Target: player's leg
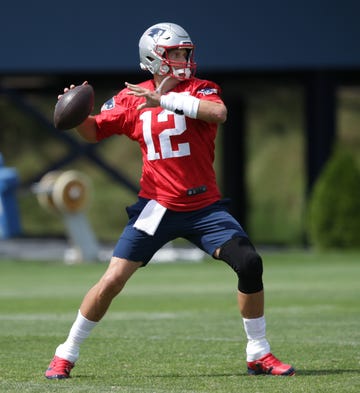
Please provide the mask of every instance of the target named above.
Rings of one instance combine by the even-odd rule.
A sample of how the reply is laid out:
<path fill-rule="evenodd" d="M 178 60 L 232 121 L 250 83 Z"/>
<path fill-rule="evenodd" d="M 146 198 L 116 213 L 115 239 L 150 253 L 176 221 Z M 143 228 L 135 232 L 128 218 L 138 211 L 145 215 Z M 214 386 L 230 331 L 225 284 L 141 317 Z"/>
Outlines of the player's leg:
<path fill-rule="evenodd" d="M 80 307 L 80 311 L 83 316 L 89 320 L 97 322 L 102 318 L 116 295 L 120 293 L 128 280 L 137 269 L 142 266 L 142 262 L 135 262 L 115 257 L 112 257 L 108 268 L 105 273 L 101 278 L 89 291 L 85 296 Z"/>
<path fill-rule="evenodd" d="M 214 256 L 226 262 L 236 273 L 238 277 L 238 301 L 239 309 L 243 318 L 243 323 L 246 335 L 248 340 L 246 349 L 248 368 L 248 373 L 252 375 L 262 374 L 281 375 L 294 375 L 295 371 L 291 365 L 285 364 L 273 356 L 270 351 L 270 345 L 266 338 L 266 323 L 264 313 L 264 294 L 262 277 L 263 273 L 262 259 L 253 246 L 247 237 L 235 237 L 225 243 L 215 251 Z"/>
<path fill-rule="evenodd" d="M 77 316 L 71 328 L 68 336 L 65 342 L 59 345 L 55 351 L 55 355 L 46 371 L 45 376 L 49 379 L 58 379 L 69 378 L 71 370 L 74 366 L 79 356 L 80 346 L 84 340 L 88 337 L 93 329 L 105 314 L 115 296 L 119 294 L 132 274 L 143 264 L 140 262 L 134 262 L 124 259 L 113 257 L 105 273 L 98 282 L 88 291 L 83 300 Z"/>
<path fill-rule="evenodd" d="M 143 232 L 136 229 L 133 225 L 139 215 L 148 201 L 140 199 L 135 204 L 127 208 L 129 219 L 127 226 L 125 228 L 114 249 L 113 255 L 108 268 L 98 283 L 91 288 L 82 301 L 77 317 L 71 329 L 67 340 L 57 348 L 54 358 L 45 374 L 46 378 L 57 379 L 68 378 L 71 370 L 79 356 L 79 348 L 84 339 L 88 337 L 91 331 L 105 314 L 113 299 L 122 289 L 128 280 L 137 269 L 141 266 L 145 266 L 160 247 L 170 240 L 169 234 L 166 228 L 157 232 L 156 236 L 150 236 Z"/>
<path fill-rule="evenodd" d="M 263 272 L 262 260 L 239 223 L 229 214 L 224 204 L 220 202 L 203 210 L 203 215 L 197 213 L 192 223 L 190 218 L 192 228 L 192 235 L 187 237 L 191 241 L 197 245 L 210 255 L 225 262 L 234 270 L 238 279 L 237 298 L 240 311 L 243 318 L 243 324 L 248 340 L 246 350 L 249 374 L 253 374 L 294 375 L 294 369 L 289 365 L 283 364 L 270 353 L 270 346 L 266 338 L 266 326 L 264 314 L 264 294 L 262 278 Z"/>
<path fill-rule="evenodd" d="M 238 300 L 239 309 L 243 318 L 247 318 L 250 319 L 254 318 L 258 318 L 264 315 L 264 290 L 254 293 L 250 294 L 246 294 L 238 290 L 237 300 Z"/>

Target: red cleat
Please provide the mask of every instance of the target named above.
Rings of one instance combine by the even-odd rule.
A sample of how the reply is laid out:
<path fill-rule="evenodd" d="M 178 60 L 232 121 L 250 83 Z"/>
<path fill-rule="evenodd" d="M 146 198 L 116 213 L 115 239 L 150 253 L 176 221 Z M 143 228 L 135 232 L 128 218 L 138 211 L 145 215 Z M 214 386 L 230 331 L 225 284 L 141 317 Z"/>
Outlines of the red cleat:
<path fill-rule="evenodd" d="M 282 362 L 270 353 L 269 353 L 259 359 L 251 362 L 247 362 L 248 370 L 248 375 L 258 375 L 263 374 L 281 376 L 294 376 L 295 372 L 294 368 L 290 365 L 282 363 Z"/>
<path fill-rule="evenodd" d="M 75 366 L 75 364 L 65 359 L 61 358 L 55 355 L 45 373 L 45 377 L 49 379 L 61 379 L 70 378 L 70 373 L 71 369 Z"/>

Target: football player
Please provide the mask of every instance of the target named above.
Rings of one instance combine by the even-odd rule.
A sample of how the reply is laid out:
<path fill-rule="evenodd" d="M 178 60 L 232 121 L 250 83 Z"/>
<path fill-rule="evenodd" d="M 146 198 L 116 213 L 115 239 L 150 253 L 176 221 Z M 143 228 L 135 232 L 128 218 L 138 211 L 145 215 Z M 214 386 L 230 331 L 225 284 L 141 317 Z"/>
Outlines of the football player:
<path fill-rule="evenodd" d="M 242 227 L 228 211 L 226 201 L 222 199 L 217 185 L 213 166 L 215 141 L 218 125 L 226 121 L 227 109 L 221 98 L 220 86 L 211 81 L 195 78 L 194 45 L 188 33 L 181 27 L 173 23 L 159 23 L 145 30 L 139 42 L 140 66 L 154 77 L 139 84 L 125 83 L 125 88 L 104 104 L 100 113 L 89 117 L 75 129 L 88 142 L 95 143 L 114 135 L 124 135 L 139 144 L 143 158 L 143 164 L 138 201 L 126 209 L 129 220 L 118 240 L 106 272 L 85 296 L 65 342 L 59 345 L 45 375 L 49 379 L 67 379 L 79 356 L 80 345 L 103 317 L 115 296 L 119 294 L 129 279 L 137 269 L 146 265 L 163 245 L 179 237 L 185 238 L 214 258 L 223 261 L 233 269 L 237 277 L 237 299 L 247 339 L 246 356 L 248 373 L 252 375 L 263 374 L 290 376 L 296 373 L 291 365 L 283 363 L 272 354 L 266 336 L 264 309 L 263 267 L 261 258 Z"/>

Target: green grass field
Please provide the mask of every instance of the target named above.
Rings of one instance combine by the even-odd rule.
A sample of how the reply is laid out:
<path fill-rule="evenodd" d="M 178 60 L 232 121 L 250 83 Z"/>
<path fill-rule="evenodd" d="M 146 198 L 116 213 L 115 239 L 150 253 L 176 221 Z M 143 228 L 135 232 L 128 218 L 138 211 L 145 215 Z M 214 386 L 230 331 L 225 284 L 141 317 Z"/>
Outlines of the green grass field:
<path fill-rule="evenodd" d="M 57 345 L 63 341 L 74 318 L 81 298 L 89 287 L 94 284 L 107 266 L 100 264 L 67 266 L 61 263 L 0 260 L 0 392 L 119 392 L 188 393 L 277 392 L 296 393 L 305 392 L 348 393 L 360 391 L 360 253 L 321 253 L 291 252 L 264 252 L 268 336 L 274 353 L 283 360 L 292 363 L 297 369 L 296 377 L 247 377 L 244 353 L 246 341 L 237 309 L 235 292 L 236 280 L 229 268 L 220 262 L 209 260 L 198 263 L 151 264 L 137 273 L 128 284 L 124 291 L 114 302 L 106 317 L 83 346 L 80 358 L 69 380 L 57 381 L 46 380 L 43 375 Z"/>

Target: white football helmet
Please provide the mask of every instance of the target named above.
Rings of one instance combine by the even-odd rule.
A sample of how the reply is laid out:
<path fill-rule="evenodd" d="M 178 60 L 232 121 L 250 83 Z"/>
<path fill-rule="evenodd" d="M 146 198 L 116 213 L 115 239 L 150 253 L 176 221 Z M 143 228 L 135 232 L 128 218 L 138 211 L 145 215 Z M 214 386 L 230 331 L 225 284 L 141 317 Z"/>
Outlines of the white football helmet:
<path fill-rule="evenodd" d="M 167 75 L 181 80 L 190 78 L 195 73 L 196 65 L 193 60 L 194 45 L 189 35 L 183 28 L 176 24 L 172 23 L 158 23 L 148 28 L 141 37 L 139 43 L 140 67 L 144 70 L 149 70 L 152 74 Z M 168 51 L 176 48 L 183 48 L 188 49 L 187 62 L 169 60 L 168 55 Z"/>

